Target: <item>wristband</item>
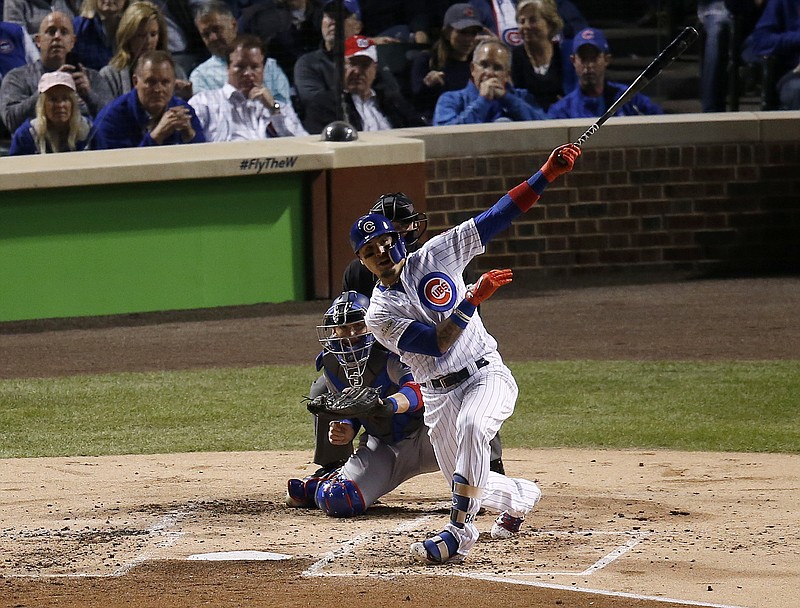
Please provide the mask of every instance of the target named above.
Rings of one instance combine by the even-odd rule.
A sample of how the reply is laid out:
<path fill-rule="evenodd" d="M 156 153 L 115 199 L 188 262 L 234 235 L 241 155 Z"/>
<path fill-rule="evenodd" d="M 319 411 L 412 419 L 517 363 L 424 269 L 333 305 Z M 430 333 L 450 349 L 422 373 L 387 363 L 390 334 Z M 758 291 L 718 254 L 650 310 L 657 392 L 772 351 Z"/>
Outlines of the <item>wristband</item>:
<path fill-rule="evenodd" d="M 390 397 L 385 397 L 384 402 L 388 402 L 392 404 L 393 413 L 397 413 L 398 409 L 398 404 L 395 398 L 390 396 Z"/>
<path fill-rule="evenodd" d="M 465 298 L 454 310 L 450 318 L 456 325 L 462 329 L 466 328 L 470 320 L 476 309 L 475 305 Z"/>
<path fill-rule="evenodd" d="M 398 392 L 404 395 L 409 400 L 409 407 L 406 413 L 411 413 L 423 408 L 423 401 L 419 386 L 416 382 L 407 382 L 402 386 Z"/>

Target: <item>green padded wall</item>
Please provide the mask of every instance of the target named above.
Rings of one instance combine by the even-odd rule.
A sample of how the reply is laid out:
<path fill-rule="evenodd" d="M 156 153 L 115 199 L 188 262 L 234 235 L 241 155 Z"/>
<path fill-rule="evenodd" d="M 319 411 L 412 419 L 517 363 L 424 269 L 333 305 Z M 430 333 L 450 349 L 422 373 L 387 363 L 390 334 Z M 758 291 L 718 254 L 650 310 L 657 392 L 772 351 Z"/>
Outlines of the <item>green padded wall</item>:
<path fill-rule="evenodd" d="M 0 192 L 0 321 L 198 308 L 306 299 L 306 256 L 303 173 L 277 175 Z"/>

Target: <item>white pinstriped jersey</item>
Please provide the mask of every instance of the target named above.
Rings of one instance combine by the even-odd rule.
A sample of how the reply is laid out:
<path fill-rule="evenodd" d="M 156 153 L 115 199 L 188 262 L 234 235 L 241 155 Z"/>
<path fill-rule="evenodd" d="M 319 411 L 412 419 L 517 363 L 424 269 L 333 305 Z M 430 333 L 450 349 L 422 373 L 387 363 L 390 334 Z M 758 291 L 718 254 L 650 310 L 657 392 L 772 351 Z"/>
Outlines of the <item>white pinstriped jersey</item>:
<path fill-rule="evenodd" d="M 379 342 L 400 355 L 402 361 L 412 369 L 416 381 L 420 383 L 461 370 L 477 359 L 496 350 L 497 342 L 486 330 L 477 311 L 465 329 L 450 349 L 439 357 L 403 351 L 399 346 L 399 339 L 414 320 L 432 326 L 451 315 L 454 308 L 465 296 L 466 288 L 462 276 L 463 271 L 470 260 L 484 251 L 475 222 L 471 219 L 431 239 L 418 250 L 408 255 L 398 282 L 388 288 L 380 285 L 373 292 L 365 321 Z"/>

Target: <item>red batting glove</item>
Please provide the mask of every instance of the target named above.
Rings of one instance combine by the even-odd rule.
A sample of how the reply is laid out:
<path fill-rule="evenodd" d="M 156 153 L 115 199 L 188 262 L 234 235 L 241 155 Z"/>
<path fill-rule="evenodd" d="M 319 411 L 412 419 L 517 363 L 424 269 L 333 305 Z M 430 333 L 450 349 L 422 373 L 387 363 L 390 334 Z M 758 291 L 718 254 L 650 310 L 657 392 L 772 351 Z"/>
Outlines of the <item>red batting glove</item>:
<path fill-rule="evenodd" d="M 547 181 L 552 182 L 559 176 L 572 170 L 575 161 L 581 153 L 581 149 L 576 145 L 571 143 L 557 147 L 551 154 L 545 164 L 541 167 L 541 171 Z"/>
<path fill-rule="evenodd" d="M 495 269 L 487 272 L 482 275 L 475 284 L 467 287 L 466 300 L 476 307 L 493 295 L 498 288 L 511 282 L 513 277 L 512 269 Z"/>

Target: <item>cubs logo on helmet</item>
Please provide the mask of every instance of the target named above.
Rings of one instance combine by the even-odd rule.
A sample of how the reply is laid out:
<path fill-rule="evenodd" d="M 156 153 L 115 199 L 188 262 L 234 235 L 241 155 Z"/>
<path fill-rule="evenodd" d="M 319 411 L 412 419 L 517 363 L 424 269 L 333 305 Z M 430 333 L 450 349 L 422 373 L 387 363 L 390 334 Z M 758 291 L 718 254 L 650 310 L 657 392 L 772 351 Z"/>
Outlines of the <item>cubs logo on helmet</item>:
<path fill-rule="evenodd" d="M 443 312 L 449 310 L 454 306 L 456 295 L 456 288 L 454 283 L 448 275 L 440 272 L 433 272 L 424 276 L 421 280 L 418 286 L 418 295 L 422 304 L 428 308 L 437 312 Z"/>
<path fill-rule="evenodd" d="M 389 250 L 390 257 L 394 263 L 397 263 L 406 256 L 405 244 L 392 224 L 386 217 L 376 213 L 370 213 L 357 219 L 353 225 L 350 232 L 350 240 L 354 253 L 358 253 L 361 248 L 371 241 L 387 233 L 392 236 L 392 244 Z"/>

